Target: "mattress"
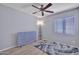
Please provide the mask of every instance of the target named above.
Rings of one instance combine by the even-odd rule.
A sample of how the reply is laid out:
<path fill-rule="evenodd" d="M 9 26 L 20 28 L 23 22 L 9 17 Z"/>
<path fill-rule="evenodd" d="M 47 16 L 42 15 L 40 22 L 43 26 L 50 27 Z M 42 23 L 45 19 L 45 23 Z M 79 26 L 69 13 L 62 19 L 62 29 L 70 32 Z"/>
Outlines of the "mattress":
<path fill-rule="evenodd" d="M 78 47 L 70 46 L 72 45 L 67 45 L 57 42 L 49 42 L 45 40 L 40 42 L 36 45 L 34 46 L 36 47 L 42 51 L 48 54 L 49 55 L 79 55 L 79 48 Z"/>

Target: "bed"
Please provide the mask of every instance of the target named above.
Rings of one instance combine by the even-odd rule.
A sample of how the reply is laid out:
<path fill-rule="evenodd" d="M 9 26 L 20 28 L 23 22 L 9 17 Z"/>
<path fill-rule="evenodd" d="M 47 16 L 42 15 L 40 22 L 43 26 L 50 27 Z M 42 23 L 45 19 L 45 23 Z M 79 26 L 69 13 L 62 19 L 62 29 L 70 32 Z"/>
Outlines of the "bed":
<path fill-rule="evenodd" d="M 37 43 L 39 44 L 35 45 L 35 47 L 48 54 L 49 55 L 79 55 L 79 48 L 74 46 L 63 44 L 62 43 L 49 41 L 44 40 L 39 42 Z"/>

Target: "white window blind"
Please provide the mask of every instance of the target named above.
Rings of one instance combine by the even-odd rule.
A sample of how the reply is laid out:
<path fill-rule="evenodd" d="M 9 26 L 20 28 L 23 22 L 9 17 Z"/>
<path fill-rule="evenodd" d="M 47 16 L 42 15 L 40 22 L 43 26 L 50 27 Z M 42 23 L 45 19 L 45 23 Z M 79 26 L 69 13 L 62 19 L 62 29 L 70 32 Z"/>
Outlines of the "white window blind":
<path fill-rule="evenodd" d="M 63 19 L 58 19 L 57 21 L 56 19 L 55 26 L 55 31 L 59 33 L 63 33 L 63 22 L 62 24 Z"/>
<path fill-rule="evenodd" d="M 66 34 L 74 34 L 75 32 L 75 21 L 74 17 L 67 17 L 69 18 L 65 18 L 66 28 L 66 32 L 65 30 Z"/>
<path fill-rule="evenodd" d="M 75 34 L 75 25 L 76 27 L 75 23 L 75 19 L 76 20 L 74 16 L 70 17 L 67 17 L 59 19 L 56 20 L 55 25 L 55 32 L 59 33 L 68 34 Z"/>

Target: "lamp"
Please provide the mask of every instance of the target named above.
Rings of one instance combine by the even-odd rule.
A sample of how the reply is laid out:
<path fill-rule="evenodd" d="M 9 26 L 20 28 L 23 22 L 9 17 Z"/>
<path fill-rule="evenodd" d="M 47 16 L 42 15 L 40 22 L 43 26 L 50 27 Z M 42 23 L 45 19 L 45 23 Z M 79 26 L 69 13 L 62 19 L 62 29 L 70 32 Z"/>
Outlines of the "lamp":
<path fill-rule="evenodd" d="M 44 25 L 44 21 L 43 20 L 39 20 L 37 21 L 38 31 L 38 40 L 42 40 L 42 26 Z"/>
<path fill-rule="evenodd" d="M 38 26 L 43 26 L 44 25 L 44 21 L 42 20 L 38 20 L 37 23 Z"/>

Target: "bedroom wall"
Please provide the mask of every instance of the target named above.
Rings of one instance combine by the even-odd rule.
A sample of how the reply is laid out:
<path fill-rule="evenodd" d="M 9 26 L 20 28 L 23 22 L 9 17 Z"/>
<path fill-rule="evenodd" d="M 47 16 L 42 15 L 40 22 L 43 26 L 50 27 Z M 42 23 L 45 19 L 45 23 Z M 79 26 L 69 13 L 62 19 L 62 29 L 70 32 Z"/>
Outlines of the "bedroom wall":
<path fill-rule="evenodd" d="M 35 17 L 22 12 L 15 10 L 5 6 L 1 5 L 0 6 L 0 50 L 5 49 L 6 49 L 16 46 L 16 33 L 19 32 L 23 32 L 32 31 L 36 31 L 37 30 L 36 26 L 36 22 L 37 18 L 35 18 Z"/>
<path fill-rule="evenodd" d="M 54 41 L 66 44 L 75 46 L 79 47 L 79 10 L 77 7 L 76 9 L 68 10 L 69 11 L 64 11 L 59 13 L 53 14 L 42 19 L 43 20 L 45 21 L 45 24 L 42 29 L 43 31 L 43 39 L 49 40 L 50 41 Z M 76 26 L 77 30 L 76 28 L 76 33 L 77 34 L 73 35 L 59 34 L 55 32 L 55 28 L 54 23 L 55 23 L 55 19 L 63 18 L 64 17 L 68 17 L 69 16 L 76 16 L 76 20 L 75 18 L 76 22 Z"/>

